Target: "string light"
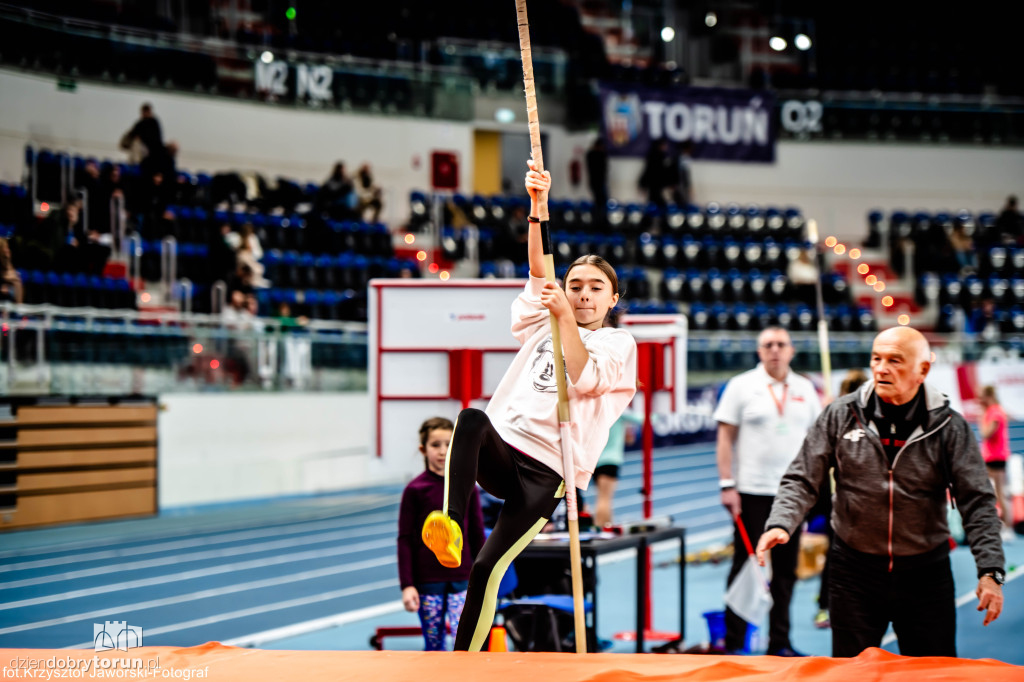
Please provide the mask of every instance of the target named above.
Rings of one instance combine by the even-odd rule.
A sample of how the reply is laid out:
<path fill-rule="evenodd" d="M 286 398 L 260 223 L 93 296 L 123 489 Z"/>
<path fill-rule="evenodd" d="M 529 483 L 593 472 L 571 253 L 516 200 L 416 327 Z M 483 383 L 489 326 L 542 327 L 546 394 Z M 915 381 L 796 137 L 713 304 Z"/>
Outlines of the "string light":
<path fill-rule="evenodd" d="M 892 296 L 886 295 L 888 296 L 883 297 L 881 301 L 884 307 L 890 307 L 894 304 L 894 300 Z"/>
<path fill-rule="evenodd" d="M 825 245 L 830 248 L 834 247 L 838 242 L 837 238 L 833 236 L 828 236 L 825 241 Z"/>
<path fill-rule="evenodd" d="M 448 271 L 441 271 L 439 275 L 440 279 L 443 281 L 447 281 L 450 277 L 450 275 Z"/>
<path fill-rule="evenodd" d="M 839 243 L 835 245 L 834 250 L 835 254 L 837 255 L 841 255 L 845 252 L 846 248 L 844 244 Z"/>
<path fill-rule="evenodd" d="M 910 320 L 909 315 L 905 314 L 901 314 L 897 319 L 898 323 L 901 325 L 908 325 Z"/>
<path fill-rule="evenodd" d="M 866 275 L 869 272 L 870 268 L 865 262 L 857 266 L 857 272 L 862 275 Z"/>
<path fill-rule="evenodd" d="M 197 354 L 201 354 L 203 352 L 203 348 L 202 344 L 198 343 L 197 343 L 192 346 L 193 353 Z"/>
<path fill-rule="evenodd" d="M 429 272 L 433 273 L 437 273 L 439 270 L 439 265 L 436 263 L 431 263 L 428 267 Z"/>
<path fill-rule="evenodd" d="M 427 256 L 426 252 L 422 250 L 418 251 L 416 255 L 416 259 L 421 262 L 426 260 Z"/>
<path fill-rule="evenodd" d="M 857 248 L 851 248 L 848 254 L 850 258 L 856 260 L 861 257 L 861 250 Z"/>
<path fill-rule="evenodd" d="M 885 283 L 881 281 L 877 281 L 873 286 L 874 290 L 879 293 L 885 290 Z"/>
<path fill-rule="evenodd" d="M 877 281 L 878 281 L 876 276 L 874 275 L 868 275 L 865 279 L 865 283 L 870 286 L 871 286 L 875 285 Z"/>
<path fill-rule="evenodd" d="M 219 368 L 220 364 L 218 360 L 214 359 L 210 361 L 210 368 L 215 370 Z"/>
<path fill-rule="evenodd" d="M 415 236 L 414 235 L 410 233 L 405 235 L 404 240 L 406 244 L 413 244 L 415 240 Z"/>

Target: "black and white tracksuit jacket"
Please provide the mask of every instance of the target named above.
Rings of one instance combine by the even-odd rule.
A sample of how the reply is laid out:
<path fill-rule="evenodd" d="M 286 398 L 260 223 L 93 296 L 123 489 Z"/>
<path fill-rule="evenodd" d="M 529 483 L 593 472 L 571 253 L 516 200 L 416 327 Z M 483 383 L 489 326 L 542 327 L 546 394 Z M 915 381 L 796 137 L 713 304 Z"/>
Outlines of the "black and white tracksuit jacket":
<path fill-rule="evenodd" d="M 915 428 L 890 465 L 878 434 L 865 411 L 873 394 L 873 382 L 867 382 L 857 391 L 840 398 L 827 407 L 806 436 L 802 448 L 782 479 L 766 528 L 779 527 L 791 533 L 802 522 L 828 480 L 829 467 L 835 467 L 835 490 L 831 523 L 836 535 L 848 546 L 863 553 L 889 557 L 889 571 L 901 558 L 927 554 L 949 540 L 946 489 L 950 488 L 962 516 L 967 541 L 973 553 L 979 576 L 988 570 L 1005 568 L 995 497 L 974 434 L 962 415 L 950 408 L 948 397 L 925 383 L 926 425 Z"/>

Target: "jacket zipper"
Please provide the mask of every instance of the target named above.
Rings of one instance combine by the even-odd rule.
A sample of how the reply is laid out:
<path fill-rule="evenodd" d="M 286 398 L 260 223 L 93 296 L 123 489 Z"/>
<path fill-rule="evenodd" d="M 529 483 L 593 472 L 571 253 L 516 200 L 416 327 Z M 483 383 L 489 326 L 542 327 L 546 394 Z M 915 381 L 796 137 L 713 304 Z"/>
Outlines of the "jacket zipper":
<path fill-rule="evenodd" d="M 953 417 L 947 417 L 943 422 L 930 431 L 923 433 L 916 438 L 909 440 L 900 448 L 889 467 L 888 476 L 889 507 L 888 514 L 888 537 L 887 546 L 889 557 L 888 572 L 892 573 L 894 565 L 893 537 L 894 517 L 894 483 L 893 478 L 895 465 L 900 456 L 907 446 L 936 432 L 945 426 Z M 857 411 L 851 403 L 851 410 L 859 427 L 867 433 L 869 430 L 861 420 Z"/>
<path fill-rule="evenodd" d="M 952 418 L 948 417 L 943 422 L 930 431 L 923 433 L 917 437 L 907 441 L 904 444 L 897 453 L 889 469 L 889 479 L 888 483 L 889 489 L 888 535 L 888 549 L 889 557 L 888 572 L 892 573 L 894 565 L 893 537 L 894 515 L 894 480 L 893 482 L 894 467 L 900 456 L 907 446 L 936 432 L 945 426 Z M 940 457 L 945 456 L 941 452 Z"/>

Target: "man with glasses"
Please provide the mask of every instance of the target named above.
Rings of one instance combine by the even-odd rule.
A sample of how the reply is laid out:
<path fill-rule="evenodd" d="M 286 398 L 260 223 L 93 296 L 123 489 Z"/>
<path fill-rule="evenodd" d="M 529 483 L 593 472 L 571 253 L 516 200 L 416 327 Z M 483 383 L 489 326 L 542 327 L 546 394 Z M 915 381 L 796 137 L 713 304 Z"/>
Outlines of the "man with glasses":
<path fill-rule="evenodd" d="M 795 352 L 787 331 L 779 327 L 767 327 L 758 336 L 758 367 L 730 379 L 712 416 L 718 423 L 716 458 L 719 472 L 722 504 L 734 519 L 739 517 L 753 544 L 757 543 L 764 528 L 783 475 L 798 452 L 808 430 L 821 412 L 820 400 L 812 381 L 789 370 Z M 799 533 L 797 529 L 794 540 L 771 551 L 772 577 L 770 590 L 773 602 L 769 618 L 768 655 L 799 656 L 790 643 L 790 604 L 796 578 L 795 573 L 799 549 Z M 744 650 L 747 624 L 739 615 L 726 608 L 726 647 L 731 653 Z M 747 555 L 738 523 L 734 533 L 734 557 L 727 584 L 731 584 L 746 563 Z"/>

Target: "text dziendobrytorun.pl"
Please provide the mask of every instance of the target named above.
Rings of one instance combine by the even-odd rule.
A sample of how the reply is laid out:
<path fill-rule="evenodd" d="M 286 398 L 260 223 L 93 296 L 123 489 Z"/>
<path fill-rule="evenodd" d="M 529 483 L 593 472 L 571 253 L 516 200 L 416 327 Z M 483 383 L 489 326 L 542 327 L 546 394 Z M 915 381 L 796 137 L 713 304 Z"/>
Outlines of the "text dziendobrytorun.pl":
<path fill-rule="evenodd" d="M 111 657 L 95 656 L 88 658 L 77 658 L 69 656 L 53 656 L 46 658 L 24 657 L 15 657 L 4 663 L 1 679 L 173 679 L 178 680 L 209 679 L 209 668 L 184 668 L 164 667 L 160 665 L 159 659 L 145 659 L 137 657 Z"/>

